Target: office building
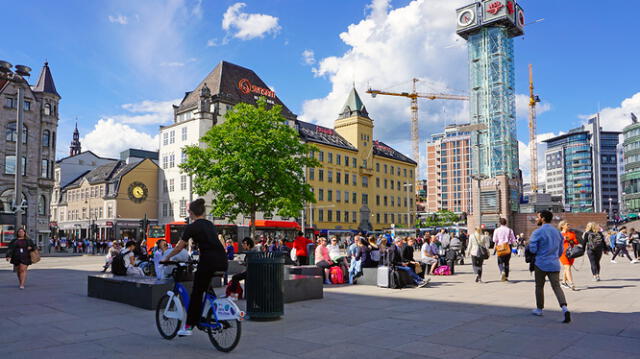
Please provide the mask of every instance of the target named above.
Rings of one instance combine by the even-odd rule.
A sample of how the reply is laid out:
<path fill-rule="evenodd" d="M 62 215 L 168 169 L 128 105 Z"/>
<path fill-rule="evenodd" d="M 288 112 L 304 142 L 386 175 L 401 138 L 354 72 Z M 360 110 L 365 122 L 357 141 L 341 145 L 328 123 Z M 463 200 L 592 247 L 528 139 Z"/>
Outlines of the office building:
<path fill-rule="evenodd" d="M 623 160 L 624 170 L 621 176 L 621 187 L 624 206 L 624 213 L 640 213 L 640 125 L 635 116 L 632 116 L 633 122 L 624 128 L 622 133 L 624 138 L 623 145 Z"/>

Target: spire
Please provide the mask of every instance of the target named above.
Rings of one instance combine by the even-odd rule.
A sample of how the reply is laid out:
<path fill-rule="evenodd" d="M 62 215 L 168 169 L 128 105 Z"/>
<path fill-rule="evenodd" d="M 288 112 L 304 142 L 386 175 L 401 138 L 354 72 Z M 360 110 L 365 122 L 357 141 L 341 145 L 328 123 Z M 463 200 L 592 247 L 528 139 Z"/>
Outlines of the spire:
<path fill-rule="evenodd" d="M 362 117 L 369 118 L 368 113 L 361 99 L 356 90 L 354 85 L 351 90 L 343 108 L 339 115 L 339 118 L 346 118 L 354 116 L 358 116 Z"/>
<path fill-rule="evenodd" d="M 49 67 L 47 62 L 45 62 L 36 85 L 33 87 L 33 91 L 47 93 L 55 95 L 60 97 L 56 89 L 54 81 Z"/>
<path fill-rule="evenodd" d="M 77 127 L 77 122 L 76 120 L 75 128 L 73 134 L 71 143 L 70 148 L 70 156 L 74 156 L 80 154 L 81 152 L 81 144 L 79 140 L 79 131 Z"/>

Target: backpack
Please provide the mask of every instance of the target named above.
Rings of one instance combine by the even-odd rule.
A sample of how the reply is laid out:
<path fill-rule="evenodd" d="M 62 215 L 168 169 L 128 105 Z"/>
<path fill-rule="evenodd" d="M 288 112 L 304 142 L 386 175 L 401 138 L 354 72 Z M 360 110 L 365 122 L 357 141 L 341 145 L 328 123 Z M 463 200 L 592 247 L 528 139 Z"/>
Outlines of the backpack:
<path fill-rule="evenodd" d="M 344 284 L 344 277 L 342 269 L 338 266 L 334 266 L 330 268 L 330 280 L 332 284 Z"/>
<path fill-rule="evenodd" d="M 125 262 L 124 256 L 130 253 L 130 251 L 127 251 L 123 253 L 118 253 L 113 259 L 111 265 L 111 270 L 114 275 L 124 276 L 127 274 L 127 270 Z"/>
<path fill-rule="evenodd" d="M 587 239 L 587 246 L 591 249 L 600 249 L 605 247 L 605 243 L 604 236 L 600 233 L 586 233 Z"/>
<path fill-rule="evenodd" d="M 243 291 L 242 287 L 239 282 L 232 280 L 227 285 L 225 293 L 227 297 L 237 299 L 243 299 Z"/>
<path fill-rule="evenodd" d="M 451 271 L 448 265 L 443 265 L 436 268 L 433 273 L 435 275 L 451 275 Z"/>

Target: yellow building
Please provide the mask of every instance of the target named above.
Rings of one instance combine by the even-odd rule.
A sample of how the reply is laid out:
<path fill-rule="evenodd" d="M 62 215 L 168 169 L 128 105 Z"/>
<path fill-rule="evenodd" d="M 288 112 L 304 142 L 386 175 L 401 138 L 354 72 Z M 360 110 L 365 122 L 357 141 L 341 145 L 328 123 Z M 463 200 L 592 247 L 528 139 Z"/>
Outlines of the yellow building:
<path fill-rule="evenodd" d="M 313 190 L 317 203 L 307 205 L 305 211 L 305 227 L 310 226 L 323 230 L 380 230 L 389 228 L 393 225 L 411 226 L 415 221 L 415 208 L 413 190 L 416 162 L 381 142 L 373 139 L 374 124 L 355 89 L 352 89 L 346 102 L 334 125 L 334 129 L 319 126 L 297 120 L 298 130 L 302 139 L 306 142 L 314 144 L 319 150 L 314 155 L 321 163 L 323 167 L 307 169 L 306 177 Z"/>

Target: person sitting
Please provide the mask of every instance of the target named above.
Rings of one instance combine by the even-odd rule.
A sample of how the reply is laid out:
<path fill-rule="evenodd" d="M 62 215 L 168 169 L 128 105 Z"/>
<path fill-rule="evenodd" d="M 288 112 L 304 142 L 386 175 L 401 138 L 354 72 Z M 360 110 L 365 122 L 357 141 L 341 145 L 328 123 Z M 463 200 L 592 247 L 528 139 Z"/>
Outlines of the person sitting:
<path fill-rule="evenodd" d="M 106 256 L 105 257 L 105 264 L 104 264 L 102 272 L 106 272 L 106 270 L 110 267 L 113 260 L 118 253 L 120 253 L 121 248 L 120 247 L 118 243 L 114 242 L 112 246 L 109 249 Z"/>
<path fill-rule="evenodd" d="M 165 279 L 164 269 L 164 265 L 159 262 L 164 259 L 164 255 L 169 252 L 167 252 L 169 248 L 168 244 L 167 244 L 166 240 L 161 239 L 156 242 L 156 245 L 152 253 L 154 265 L 156 276 L 159 279 Z"/>
<path fill-rule="evenodd" d="M 344 273 L 348 273 L 349 264 L 345 256 L 341 252 L 338 239 L 334 235 L 331 238 L 331 244 L 327 246 L 331 260 L 337 265 L 339 265 Z"/>
<path fill-rule="evenodd" d="M 423 266 L 423 263 L 416 262 L 414 258 L 415 240 L 413 237 L 409 237 L 405 246 L 403 247 L 402 252 L 403 261 L 409 263 L 409 266 L 415 268 L 414 270 L 417 274 L 424 273 L 424 269 L 426 268 L 426 265 Z"/>
<path fill-rule="evenodd" d="M 136 248 L 136 243 L 133 241 L 127 241 L 125 247 L 121 251 L 124 261 L 125 266 L 127 270 L 127 276 L 144 276 L 143 270 L 135 265 L 136 256 L 134 252 Z"/>
<path fill-rule="evenodd" d="M 430 275 L 434 271 L 437 266 L 439 261 L 438 256 L 438 248 L 436 244 L 435 245 L 436 238 L 431 236 L 430 234 L 426 234 L 424 239 L 424 243 L 421 248 L 421 262 L 425 264 L 425 273 Z"/>
<path fill-rule="evenodd" d="M 272 243 L 269 247 L 269 252 L 286 252 L 286 247 L 282 244 L 282 240 L 279 238 L 275 238 Z"/>
<path fill-rule="evenodd" d="M 330 276 L 330 272 L 329 268 L 335 263 L 331 260 L 327 246 L 327 239 L 321 236 L 318 241 L 318 245 L 315 250 L 315 265 L 322 269 L 323 279 L 324 284 L 332 284 L 329 280 Z"/>
<path fill-rule="evenodd" d="M 379 264 L 381 259 L 381 255 L 380 250 L 376 242 L 375 237 L 371 235 L 368 239 L 369 246 L 370 252 L 371 263 L 372 267 L 377 267 Z"/>
<path fill-rule="evenodd" d="M 396 237 L 394 244 L 388 251 L 389 263 L 393 266 L 395 270 L 400 270 L 406 272 L 412 279 L 415 284 L 419 287 L 424 287 L 428 284 L 430 280 L 424 280 L 417 275 L 413 269 L 409 267 L 410 263 L 404 261 L 401 248 L 402 242 L 402 238 Z"/>

